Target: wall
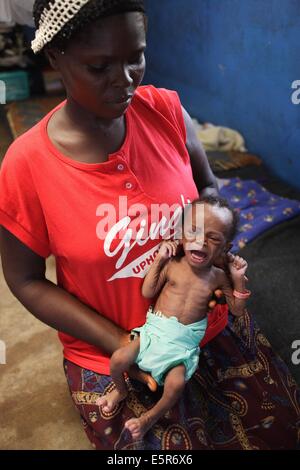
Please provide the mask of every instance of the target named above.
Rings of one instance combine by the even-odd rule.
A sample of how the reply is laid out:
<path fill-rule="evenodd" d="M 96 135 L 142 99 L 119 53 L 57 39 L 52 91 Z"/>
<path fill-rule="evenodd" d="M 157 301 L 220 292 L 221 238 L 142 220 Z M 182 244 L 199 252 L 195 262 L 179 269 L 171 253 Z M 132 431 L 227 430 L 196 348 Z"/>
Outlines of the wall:
<path fill-rule="evenodd" d="M 294 105 L 291 100 L 292 90 L 291 85 L 294 80 L 300 80 L 300 0 L 146 0 L 147 11 L 149 18 L 149 28 L 147 58 L 147 73 L 144 82 L 177 90 L 187 110 L 201 121 L 207 121 L 237 129 L 244 135 L 249 150 L 260 155 L 266 164 L 285 180 L 300 189 L 300 105 Z"/>

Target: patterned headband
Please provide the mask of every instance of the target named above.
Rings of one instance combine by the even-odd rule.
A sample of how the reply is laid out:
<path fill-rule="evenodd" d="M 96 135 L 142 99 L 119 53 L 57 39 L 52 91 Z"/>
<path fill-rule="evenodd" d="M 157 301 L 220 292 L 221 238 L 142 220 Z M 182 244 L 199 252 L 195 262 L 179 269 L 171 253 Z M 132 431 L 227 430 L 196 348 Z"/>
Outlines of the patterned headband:
<path fill-rule="evenodd" d="M 39 20 L 38 30 L 36 32 L 35 38 L 32 42 L 32 50 L 36 53 L 42 50 L 46 44 L 50 43 L 55 36 L 62 31 L 66 24 L 74 18 L 86 4 L 87 4 L 92 0 L 53 0 L 44 9 Z M 133 11 L 139 11 L 145 13 L 144 0 L 96 0 L 90 3 L 93 7 L 91 11 L 91 18 L 97 18 L 113 12 L 117 13 Z M 62 36 L 66 36 L 64 32 Z"/>
<path fill-rule="evenodd" d="M 83 6 L 89 2 L 89 0 L 55 0 L 55 2 L 49 4 L 48 8 L 45 8 L 41 16 L 39 24 L 39 28 L 36 32 L 35 37 L 31 44 L 32 49 L 35 54 L 42 50 L 45 45 L 50 42 L 53 38 L 80 10 Z"/>

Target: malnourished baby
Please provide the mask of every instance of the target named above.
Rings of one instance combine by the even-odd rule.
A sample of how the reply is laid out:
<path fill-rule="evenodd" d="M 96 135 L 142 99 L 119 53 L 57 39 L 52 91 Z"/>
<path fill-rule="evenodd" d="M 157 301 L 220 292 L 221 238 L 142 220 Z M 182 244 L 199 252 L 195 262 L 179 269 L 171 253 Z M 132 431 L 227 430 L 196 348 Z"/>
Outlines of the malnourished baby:
<path fill-rule="evenodd" d="M 225 200 L 217 197 L 207 197 L 187 205 L 184 211 L 184 229 L 180 240 L 168 240 L 162 242 L 159 251 L 146 276 L 142 288 L 142 294 L 147 298 L 158 297 L 155 305 L 148 309 L 145 325 L 133 330 L 140 335 L 133 341 L 116 351 L 111 357 L 110 368 L 112 378 L 115 384 L 115 389 L 98 400 L 97 404 L 109 413 L 118 403 L 126 398 L 128 391 L 123 374 L 135 363 L 143 370 L 149 372 L 158 384 L 164 387 L 162 396 L 155 406 L 138 418 L 129 419 L 125 424 L 134 439 L 140 439 L 176 402 L 183 391 L 185 384 L 194 373 L 198 365 L 200 349 L 199 344 L 204 336 L 207 325 L 208 304 L 215 289 L 222 289 L 231 313 L 237 317 L 245 312 L 245 302 L 251 293 L 245 288 L 245 274 L 247 267 L 246 260 L 228 253 L 237 227 L 237 216 Z M 228 257 L 228 269 L 230 277 L 221 269 L 215 265 L 223 256 Z M 177 254 L 181 247 L 184 256 Z"/>

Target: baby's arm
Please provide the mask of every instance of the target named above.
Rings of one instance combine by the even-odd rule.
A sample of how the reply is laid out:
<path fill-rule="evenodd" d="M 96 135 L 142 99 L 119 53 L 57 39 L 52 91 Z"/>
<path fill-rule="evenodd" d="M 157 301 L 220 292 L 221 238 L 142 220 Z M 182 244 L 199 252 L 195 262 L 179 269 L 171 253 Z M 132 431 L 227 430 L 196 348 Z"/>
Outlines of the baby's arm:
<path fill-rule="evenodd" d="M 152 298 L 156 296 L 160 291 L 163 286 L 167 280 L 167 273 L 169 264 L 169 260 L 171 256 L 175 256 L 179 243 L 176 241 L 169 240 L 167 241 L 163 241 L 160 247 L 159 251 L 146 276 L 143 283 L 142 290 L 142 295 L 146 298 Z"/>
<path fill-rule="evenodd" d="M 224 271 L 220 271 L 220 287 L 225 295 L 226 301 L 232 314 L 236 316 L 240 316 L 245 312 L 246 304 L 246 300 L 250 293 L 246 288 L 245 281 L 245 273 L 247 269 L 247 262 L 241 257 L 232 255 L 231 260 L 228 264 L 229 272 L 230 272 L 233 286 L 231 284 L 228 277 Z"/>

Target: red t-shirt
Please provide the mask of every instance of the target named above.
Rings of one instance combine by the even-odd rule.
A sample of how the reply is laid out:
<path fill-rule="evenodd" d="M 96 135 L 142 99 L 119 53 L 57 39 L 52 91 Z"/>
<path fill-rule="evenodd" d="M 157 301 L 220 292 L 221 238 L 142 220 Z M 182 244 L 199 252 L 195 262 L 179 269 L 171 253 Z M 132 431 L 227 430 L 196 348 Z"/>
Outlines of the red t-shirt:
<path fill-rule="evenodd" d="M 152 301 L 141 296 L 141 288 L 143 279 L 153 259 L 161 239 L 173 233 L 174 216 L 187 203 L 198 197 L 198 192 L 192 177 L 189 155 L 185 146 L 186 132 L 180 102 L 176 92 L 149 86 L 140 86 L 137 91 L 126 113 L 126 138 L 120 150 L 109 155 L 107 162 L 92 164 L 78 162 L 60 153 L 48 138 L 47 123 L 52 115 L 64 102 L 52 111 L 35 126 L 15 141 L 10 147 L 3 161 L 0 177 L 0 223 L 32 250 L 44 258 L 51 254 L 55 256 L 58 285 L 127 331 L 144 323 L 147 309 Z M 63 333 L 58 334 L 64 348 L 64 356 L 76 364 L 99 373 L 109 374 L 109 358 L 97 348 Z M 173 207 L 168 216 L 156 210 L 161 203 Z M 211 323 L 224 316 L 222 308 L 218 307 L 215 316 L 210 318 Z M 219 319 L 217 329 L 222 329 Z"/>

